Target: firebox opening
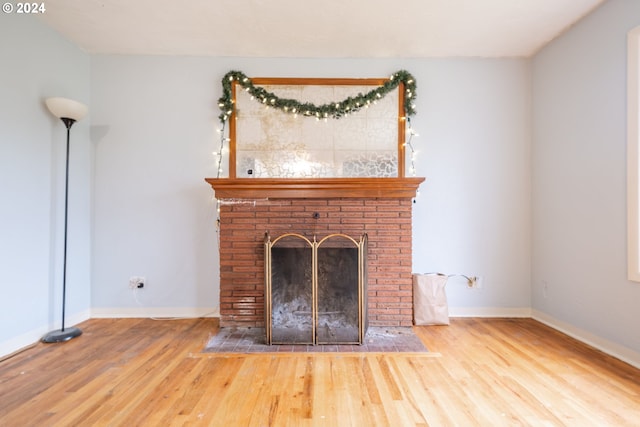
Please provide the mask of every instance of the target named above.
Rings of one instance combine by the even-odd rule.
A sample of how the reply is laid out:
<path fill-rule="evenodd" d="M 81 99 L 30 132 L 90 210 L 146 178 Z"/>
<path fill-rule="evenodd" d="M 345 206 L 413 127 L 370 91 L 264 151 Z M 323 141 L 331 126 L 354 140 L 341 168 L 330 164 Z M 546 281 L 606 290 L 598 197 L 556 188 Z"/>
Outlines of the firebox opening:
<path fill-rule="evenodd" d="M 312 253 L 311 248 L 275 248 L 271 248 L 272 279 L 271 315 L 272 333 L 272 341 L 282 343 L 313 343 L 313 327 L 312 308 L 313 304 L 312 293 Z"/>
<path fill-rule="evenodd" d="M 358 252 L 357 248 L 318 248 L 318 307 L 317 342 L 322 343 L 358 342 Z"/>

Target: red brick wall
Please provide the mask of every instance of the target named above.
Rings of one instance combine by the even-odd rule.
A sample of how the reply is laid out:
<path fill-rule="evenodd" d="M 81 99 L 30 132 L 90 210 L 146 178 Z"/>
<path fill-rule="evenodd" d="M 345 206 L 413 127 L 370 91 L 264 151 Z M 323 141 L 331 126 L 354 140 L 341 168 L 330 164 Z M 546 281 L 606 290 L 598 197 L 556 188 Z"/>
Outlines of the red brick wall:
<path fill-rule="evenodd" d="M 410 199 L 281 199 L 232 202 L 222 200 L 220 212 L 220 326 L 264 326 L 264 235 L 267 230 L 273 238 L 285 233 L 293 232 L 320 239 L 328 234 L 335 233 L 346 234 L 358 240 L 363 233 L 368 233 L 368 306 L 369 324 L 373 326 L 410 326 L 412 322 L 412 207 Z"/>

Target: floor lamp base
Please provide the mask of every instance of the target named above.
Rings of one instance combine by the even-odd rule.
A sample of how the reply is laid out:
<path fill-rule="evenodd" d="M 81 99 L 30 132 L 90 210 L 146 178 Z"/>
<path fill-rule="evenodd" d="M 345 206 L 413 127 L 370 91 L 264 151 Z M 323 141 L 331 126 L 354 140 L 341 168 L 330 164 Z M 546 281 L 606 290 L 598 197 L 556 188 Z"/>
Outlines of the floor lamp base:
<path fill-rule="evenodd" d="M 82 331 L 76 327 L 70 327 L 63 330 L 58 330 L 52 331 L 48 333 L 42 338 L 42 342 L 47 343 L 51 343 L 64 342 L 72 339 L 81 335 Z"/>

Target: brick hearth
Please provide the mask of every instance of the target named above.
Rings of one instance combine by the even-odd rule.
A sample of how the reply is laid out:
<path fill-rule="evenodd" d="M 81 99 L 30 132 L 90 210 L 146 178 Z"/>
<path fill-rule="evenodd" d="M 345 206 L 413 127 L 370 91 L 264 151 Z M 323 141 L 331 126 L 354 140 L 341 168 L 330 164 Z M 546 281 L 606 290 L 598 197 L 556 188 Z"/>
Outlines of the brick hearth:
<path fill-rule="evenodd" d="M 302 234 L 310 238 L 315 234 L 319 240 L 328 234 L 341 233 L 349 235 L 357 239 L 364 233 L 368 233 L 368 312 L 370 326 L 411 326 L 412 320 L 412 199 L 403 194 L 399 197 L 369 197 L 309 198 L 227 199 L 221 197 L 220 216 L 220 323 L 222 327 L 235 326 L 264 327 L 264 234 L 268 231 L 273 238 L 291 232 Z"/>

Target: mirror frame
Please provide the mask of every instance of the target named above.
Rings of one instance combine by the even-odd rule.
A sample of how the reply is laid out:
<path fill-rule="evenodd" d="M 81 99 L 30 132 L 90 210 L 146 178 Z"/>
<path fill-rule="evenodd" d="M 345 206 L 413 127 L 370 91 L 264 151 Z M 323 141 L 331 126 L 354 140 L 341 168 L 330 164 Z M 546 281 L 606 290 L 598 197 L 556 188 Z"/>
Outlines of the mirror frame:
<path fill-rule="evenodd" d="M 389 79 L 385 78 L 291 78 L 259 77 L 251 79 L 254 85 L 261 86 L 265 85 L 274 86 L 280 85 L 297 86 L 372 86 L 373 89 L 386 83 Z M 405 98 L 405 85 L 401 82 L 396 89 L 398 92 L 398 107 L 397 112 L 398 129 L 397 152 L 398 163 L 397 165 L 398 173 L 397 178 L 405 178 L 406 161 L 405 156 L 406 120 L 404 108 Z M 235 107 L 229 118 L 229 179 L 237 179 L 237 157 L 236 155 L 237 145 L 237 117 Z M 239 82 L 234 81 L 231 88 L 233 104 L 237 106 L 237 93 Z M 239 179 L 270 179 L 268 178 L 238 178 Z"/>

